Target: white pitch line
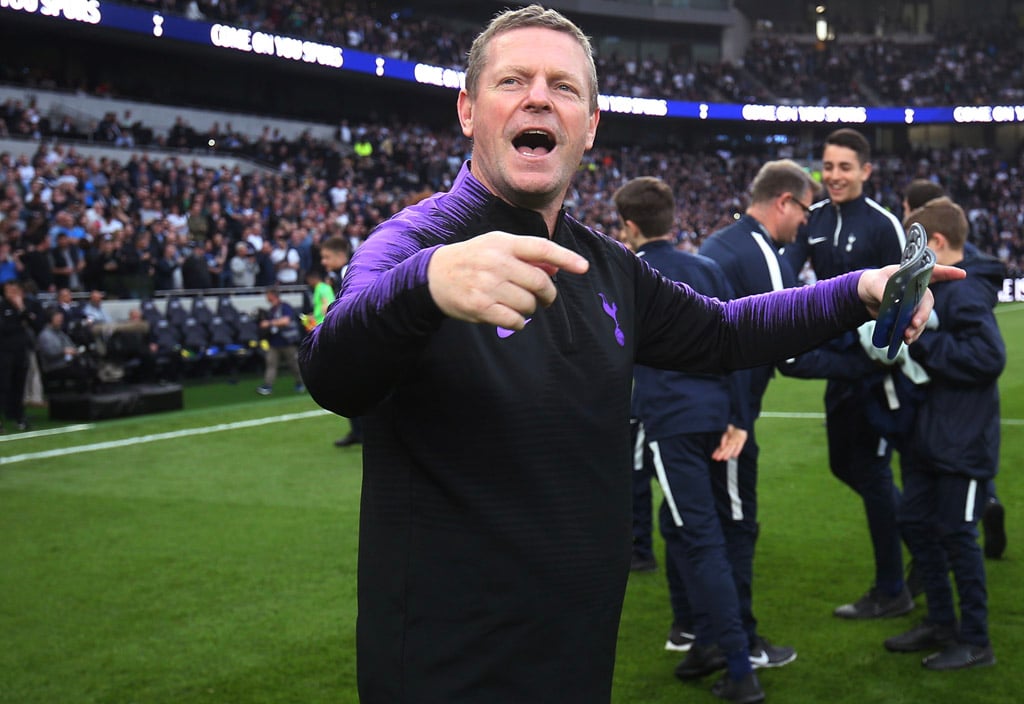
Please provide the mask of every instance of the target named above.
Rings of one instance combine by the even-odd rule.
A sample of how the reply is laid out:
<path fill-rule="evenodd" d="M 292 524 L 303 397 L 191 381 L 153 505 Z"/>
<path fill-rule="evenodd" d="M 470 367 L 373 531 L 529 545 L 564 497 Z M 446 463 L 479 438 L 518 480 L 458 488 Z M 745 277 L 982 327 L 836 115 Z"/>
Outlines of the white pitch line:
<path fill-rule="evenodd" d="M 22 462 L 32 460 L 66 456 L 80 453 L 112 449 L 178 438 L 202 435 L 245 428 L 256 427 L 273 423 L 303 419 L 330 413 L 323 409 L 317 410 L 215 425 L 211 426 L 173 431 L 63 448 L 15 455 L 8 457 L 0 457 L 0 465 Z"/>
<path fill-rule="evenodd" d="M 766 411 L 761 413 L 759 417 L 769 418 L 794 419 L 825 419 L 825 414 L 818 412 L 774 412 Z M 1002 425 L 1015 426 L 1024 425 L 1024 419 L 1004 418 L 1000 421 Z"/>
<path fill-rule="evenodd" d="M 0 457 L 0 465 L 16 463 L 31 460 L 65 456 L 79 453 L 113 449 L 171 439 L 209 434 L 219 432 L 303 419 L 330 413 L 323 409 L 311 411 L 249 420 L 204 427 L 127 438 L 123 439 L 4 457 Z M 790 419 L 825 419 L 825 413 L 805 412 L 767 412 L 761 412 L 760 417 Z M 36 436 L 85 429 L 95 426 L 81 425 L 46 431 L 38 431 Z M 1000 422 L 1004 425 L 1024 425 L 1024 419 L 1004 419 Z M 23 433 L 10 438 L 27 438 L 29 433 Z"/>
<path fill-rule="evenodd" d="M 96 426 L 93 424 L 78 424 L 64 427 L 41 430 L 22 432 L 14 434 L 0 436 L 0 442 L 28 439 L 81 431 L 88 430 Z"/>

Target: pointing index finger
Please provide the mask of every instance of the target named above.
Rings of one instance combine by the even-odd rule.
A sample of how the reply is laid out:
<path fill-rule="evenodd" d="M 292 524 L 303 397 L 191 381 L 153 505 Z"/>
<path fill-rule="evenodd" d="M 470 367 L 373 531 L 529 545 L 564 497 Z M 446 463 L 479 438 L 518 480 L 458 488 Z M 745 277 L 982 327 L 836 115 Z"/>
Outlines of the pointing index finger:
<path fill-rule="evenodd" d="M 554 275 L 557 271 L 562 270 L 576 274 L 585 273 L 589 267 L 588 260 L 574 252 L 549 240 L 532 237 L 520 237 L 515 240 L 512 253 L 517 258 L 542 269 L 549 275 Z"/>

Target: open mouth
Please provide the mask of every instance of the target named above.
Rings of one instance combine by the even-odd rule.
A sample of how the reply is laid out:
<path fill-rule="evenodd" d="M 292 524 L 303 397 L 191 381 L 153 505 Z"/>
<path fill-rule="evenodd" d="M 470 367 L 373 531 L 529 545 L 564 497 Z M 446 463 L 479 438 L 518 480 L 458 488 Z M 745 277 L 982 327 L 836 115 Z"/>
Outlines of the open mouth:
<path fill-rule="evenodd" d="M 542 130 L 536 129 L 529 129 L 522 132 L 514 138 L 512 142 L 515 149 L 521 154 L 527 154 L 541 156 L 548 154 L 554 149 L 556 144 L 554 138 L 548 133 Z"/>

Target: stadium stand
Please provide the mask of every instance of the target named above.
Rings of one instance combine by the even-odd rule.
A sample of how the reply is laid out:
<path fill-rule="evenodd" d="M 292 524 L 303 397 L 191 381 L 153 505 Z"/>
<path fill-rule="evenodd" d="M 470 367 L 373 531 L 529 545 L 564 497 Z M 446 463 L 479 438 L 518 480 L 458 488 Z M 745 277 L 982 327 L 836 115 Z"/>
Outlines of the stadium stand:
<path fill-rule="evenodd" d="M 194 104 L 157 102 L 161 86 L 111 82 L 104 52 L 90 60 L 91 43 L 67 43 L 67 60 L 91 67 L 86 76 L 43 62 L 18 71 L 8 62 L 0 92 L 0 210 L 0 238 L 10 249 L 8 268 L 47 298 L 55 293 L 52 264 L 58 236 L 66 235 L 81 266 L 77 291 L 100 288 L 114 305 L 122 298 L 121 319 L 142 300 L 144 318 L 150 321 L 152 293 L 170 315 L 152 318 L 157 369 L 163 373 L 184 342 L 170 337 L 186 318 L 181 299 L 197 294 L 253 299 L 274 278 L 269 246 L 278 231 L 301 250 L 304 268 L 317 265 L 320 241 L 341 234 L 357 245 L 381 222 L 406 204 L 449 186 L 470 146 L 452 124 L 454 93 L 437 88 L 411 109 L 400 110 L 405 84 L 374 82 L 380 103 L 365 106 L 359 78 L 331 76 L 332 85 L 354 88 L 348 109 L 334 113 L 334 102 L 316 110 L 320 92 L 306 96 L 307 119 L 296 119 L 288 109 L 245 113 L 251 102 L 231 107 L 231 93 L 219 98 L 197 88 Z M 739 60 L 698 60 L 692 55 L 646 53 L 643 41 L 612 43 L 608 36 L 596 38 L 602 90 L 610 94 L 735 102 L 769 101 L 833 105 L 886 102 L 913 105 L 1019 99 L 1024 93 L 1020 41 L 1006 22 L 955 33 L 850 34 L 823 48 L 806 33 L 781 32 L 759 23 Z M 619 226 L 610 195 L 634 176 L 659 174 L 672 186 L 676 197 L 679 247 L 693 249 L 747 206 L 744 191 L 758 165 L 768 158 L 793 157 L 814 168 L 820 129 L 666 122 L 651 130 L 637 118 L 608 115 L 601 142 L 586 156 L 565 206 L 583 222 L 615 236 Z M 908 128 L 886 128 L 867 193 L 899 215 L 902 187 L 915 177 L 935 178 L 969 212 L 975 244 L 1006 261 L 1014 276 L 1022 276 L 1024 152 L 979 131 L 960 130 L 947 149 L 912 139 Z M 476 27 L 456 17 L 347 2 L 339 10 L 288 2 L 142 2 L 136 4 L 155 10 L 324 41 L 379 54 L 459 68 Z M 237 243 L 245 243 L 259 265 L 255 289 L 237 289 L 224 262 Z M 217 310 L 234 331 L 244 365 L 258 363 L 256 335 Z M 287 93 L 286 80 L 318 88 L 297 70 L 265 73 L 268 92 Z M 111 52 L 131 46 L 105 34 Z M 139 53 L 143 68 L 157 59 Z M 47 30 L 31 25 L 40 40 Z"/>

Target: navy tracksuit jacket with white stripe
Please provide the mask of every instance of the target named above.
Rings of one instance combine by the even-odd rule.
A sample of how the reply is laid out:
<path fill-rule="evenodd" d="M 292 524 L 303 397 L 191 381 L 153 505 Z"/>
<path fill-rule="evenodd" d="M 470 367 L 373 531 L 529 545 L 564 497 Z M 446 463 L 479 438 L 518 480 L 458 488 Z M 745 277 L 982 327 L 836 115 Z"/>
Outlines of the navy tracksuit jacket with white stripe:
<path fill-rule="evenodd" d="M 710 458 L 728 424 L 749 429 L 749 372 L 735 372 L 729 375 L 695 375 L 636 366 L 633 410 L 643 425 L 656 474 L 665 498 L 660 511 L 660 527 L 666 543 L 666 567 L 674 620 L 684 628 L 693 628 L 699 644 L 718 643 L 726 653 L 745 652 L 753 635 L 745 631 L 739 593 L 720 515 L 730 515 L 729 466 Z M 667 278 L 690 285 L 698 291 L 727 301 L 733 292 L 720 268 L 708 258 L 679 251 L 667 240 L 654 240 L 639 247 L 638 255 Z"/>
<path fill-rule="evenodd" d="M 756 622 L 752 608 L 753 559 L 759 530 L 757 520 L 757 484 L 759 451 L 755 431 L 756 420 L 760 413 L 763 396 L 774 373 L 774 366 L 767 365 L 749 370 L 748 416 L 750 420 L 747 441 L 740 456 L 728 469 L 735 474 L 733 497 L 740 510 L 730 510 L 722 524 L 730 547 L 730 559 L 737 584 L 744 627 L 751 639 L 756 635 Z M 782 258 L 775 244 L 765 229 L 754 217 L 745 214 L 732 224 L 707 237 L 699 252 L 716 261 L 729 281 L 735 297 L 743 297 L 796 286 L 799 281 L 787 261 Z"/>
<path fill-rule="evenodd" d="M 830 377 L 825 392 L 830 468 L 832 473 L 860 495 L 865 508 L 875 561 L 874 585 L 886 592 L 896 594 L 903 584 L 902 547 L 896 520 L 899 493 L 893 481 L 891 465 L 892 447 L 875 427 L 867 412 L 870 405 L 871 387 L 862 380 Z M 850 201 L 838 204 L 825 200 L 812 205 L 807 225 L 802 228 L 795 242 L 785 247 L 783 255 L 796 273 L 809 256 L 816 276 L 821 279 L 857 270 L 899 263 L 906 241 L 906 236 L 898 219 L 872 199 L 862 195 Z M 791 373 L 783 363 L 779 368 L 784 373 Z"/>

